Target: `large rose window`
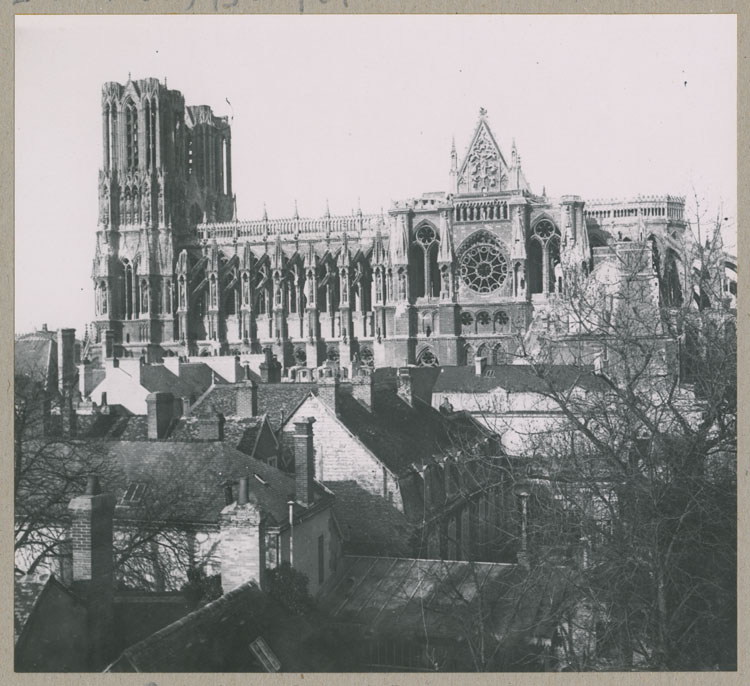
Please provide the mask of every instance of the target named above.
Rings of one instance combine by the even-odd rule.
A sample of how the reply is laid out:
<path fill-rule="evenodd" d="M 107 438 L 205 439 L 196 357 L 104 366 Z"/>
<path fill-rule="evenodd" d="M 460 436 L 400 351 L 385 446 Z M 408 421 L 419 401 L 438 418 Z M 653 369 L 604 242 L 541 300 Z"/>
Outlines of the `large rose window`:
<path fill-rule="evenodd" d="M 462 256 L 460 262 L 460 275 L 465 284 L 473 291 L 482 294 L 492 293 L 504 283 L 508 273 L 508 263 L 504 253 L 498 245 L 490 242 L 481 242 L 470 247 Z"/>

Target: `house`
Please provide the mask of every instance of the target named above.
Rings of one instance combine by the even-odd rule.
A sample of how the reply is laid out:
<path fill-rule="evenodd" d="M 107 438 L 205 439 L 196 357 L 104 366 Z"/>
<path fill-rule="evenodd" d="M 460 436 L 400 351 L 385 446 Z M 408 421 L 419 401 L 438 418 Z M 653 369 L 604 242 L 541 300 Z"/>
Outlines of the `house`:
<path fill-rule="evenodd" d="M 428 485 L 437 475 L 426 478 L 424 474 L 440 469 L 448 455 L 498 455 L 498 446 L 492 435 L 465 413 L 456 412 L 447 414 L 431 407 L 431 387 L 439 370 L 432 368 L 379 369 L 369 373 L 369 369 L 356 369 L 356 376 L 341 378 L 331 366 L 313 370 L 298 366 L 279 381 L 257 384 L 257 411 L 273 412 L 274 407 L 285 407 L 286 416 L 281 417 L 278 432 L 282 468 L 290 468 L 290 461 L 283 456 L 291 454 L 295 423 L 301 417 L 315 417 L 314 447 L 316 476 L 336 494 L 336 513 L 344 534 L 347 552 L 366 554 L 416 555 L 420 546 L 419 526 L 438 501 L 425 503 L 425 493 L 438 493 Z M 211 415 L 220 407 L 225 417 L 249 415 L 252 405 L 242 399 L 242 389 L 236 385 L 215 385 L 190 408 L 193 415 Z"/>
<path fill-rule="evenodd" d="M 538 367 L 526 364 L 486 365 L 486 358 L 477 358 L 474 366 L 442 367 L 436 379 L 432 394 L 432 404 L 435 409 L 467 412 L 499 437 L 505 454 L 520 455 L 533 449 L 535 440 L 560 431 L 565 425 L 566 421 L 558 405 L 549 395 L 551 389 L 564 393 L 576 393 L 581 395 L 604 388 L 604 381 L 594 373 L 594 368 L 569 365 L 546 365 Z"/>

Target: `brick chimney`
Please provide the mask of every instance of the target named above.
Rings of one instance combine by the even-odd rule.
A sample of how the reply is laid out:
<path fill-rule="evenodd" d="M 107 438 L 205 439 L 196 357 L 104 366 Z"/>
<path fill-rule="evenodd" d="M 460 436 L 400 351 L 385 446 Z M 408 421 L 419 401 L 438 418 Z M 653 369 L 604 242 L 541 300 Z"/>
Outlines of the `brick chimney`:
<path fill-rule="evenodd" d="M 373 378 L 372 374 L 365 372 L 363 368 L 360 368 L 359 374 L 351 378 L 352 390 L 352 396 L 371 411 L 373 408 Z"/>
<path fill-rule="evenodd" d="M 62 436 L 70 438 L 77 436 L 77 415 L 76 410 L 73 405 L 72 390 L 70 388 L 61 396 L 60 403 L 61 426 Z"/>
<path fill-rule="evenodd" d="M 296 490 L 295 497 L 297 502 L 306 507 L 312 504 L 314 500 L 314 491 L 313 482 L 315 475 L 315 463 L 313 441 L 313 424 L 316 420 L 312 417 L 307 417 L 294 422 L 295 429 L 294 440 L 295 472 Z"/>
<path fill-rule="evenodd" d="M 264 349 L 265 360 L 259 365 L 259 368 L 261 379 L 264 383 L 279 383 L 281 379 L 281 365 L 273 354 L 272 348 L 268 347 Z"/>
<path fill-rule="evenodd" d="M 157 392 L 148 394 L 146 399 L 147 403 L 147 421 L 148 439 L 153 440 L 165 438 L 167 434 L 174 415 L 174 408 L 175 402 L 174 397 L 171 393 L 165 392 Z"/>
<path fill-rule="evenodd" d="M 405 368 L 399 368 L 397 374 L 397 395 L 412 407 L 414 402 L 411 376 L 409 369 L 404 367 Z"/>
<path fill-rule="evenodd" d="M 222 589 L 226 593 L 250 581 L 254 581 L 262 588 L 265 563 L 265 529 L 256 499 L 249 492 L 249 479 L 243 476 L 239 481 L 239 489 L 237 501 L 225 507 L 220 514 L 220 525 L 221 535 L 220 548 Z"/>
<path fill-rule="evenodd" d="M 236 384 L 236 405 L 235 414 L 239 417 L 254 417 L 258 415 L 258 407 L 257 386 L 252 380 L 248 379 L 240 383 Z"/>
<path fill-rule="evenodd" d="M 225 419 L 222 414 L 217 413 L 207 417 L 199 417 L 195 419 L 196 437 L 197 440 L 212 441 L 223 441 L 224 437 L 224 429 Z"/>
<path fill-rule="evenodd" d="M 90 476 L 85 494 L 75 498 L 68 504 L 72 520 L 71 531 L 73 562 L 73 590 L 86 600 L 88 606 L 89 656 L 90 667 L 97 670 L 102 668 L 110 657 L 109 648 L 113 630 L 113 519 L 115 500 L 113 494 L 102 494 L 97 476 Z"/>
<path fill-rule="evenodd" d="M 327 367 L 324 370 L 324 375 L 317 380 L 318 397 L 338 415 L 338 405 L 339 379 L 331 368 Z"/>
<path fill-rule="evenodd" d="M 58 387 L 61 394 L 66 394 L 73 386 L 77 369 L 75 361 L 75 328 L 62 328 L 57 331 L 58 383 Z"/>

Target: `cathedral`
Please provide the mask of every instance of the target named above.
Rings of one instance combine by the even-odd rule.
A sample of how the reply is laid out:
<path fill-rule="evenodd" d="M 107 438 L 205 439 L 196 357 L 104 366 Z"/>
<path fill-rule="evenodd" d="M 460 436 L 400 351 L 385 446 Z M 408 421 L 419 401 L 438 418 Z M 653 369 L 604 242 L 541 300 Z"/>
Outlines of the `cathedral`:
<path fill-rule="evenodd" d="M 99 214 L 93 270 L 95 313 L 91 337 L 116 356 L 135 356 L 158 362 L 166 356 L 244 355 L 270 348 L 284 367 L 350 366 L 352 361 L 371 367 L 465 365 L 481 355 L 492 365 L 517 360 L 519 343 L 564 293 L 570 273 L 588 274 L 617 247 L 652 240 L 660 297 L 668 304 L 680 303 L 685 284 L 681 273 L 686 227 L 683 198 L 668 195 L 588 201 L 574 195 L 551 198 L 533 191 L 524 174 L 520 154 L 514 142 L 508 158 L 502 153 L 490 128 L 487 112 L 482 108 L 466 153 L 460 158 L 454 146 L 447 161 L 447 190 L 396 202 L 385 214 L 299 217 L 239 220 L 232 188 L 231 130 L 228 118 L 215 116 L 209 106 L 186 105 L 183 95 L 155 78 L 106 83 L 102 90 L 102 168 L 99 175 Z"/>

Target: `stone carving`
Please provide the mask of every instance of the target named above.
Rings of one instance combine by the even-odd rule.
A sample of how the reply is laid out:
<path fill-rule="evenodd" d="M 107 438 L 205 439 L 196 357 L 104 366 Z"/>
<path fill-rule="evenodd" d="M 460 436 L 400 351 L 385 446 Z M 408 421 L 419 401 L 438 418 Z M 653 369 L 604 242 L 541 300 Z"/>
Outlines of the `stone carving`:
<path fill-rule="evenodd" d="M 500 188 L 502 176 L 498 152 L 485 128 L 481 128 L 468 156 L 467 165 L 467 172 L 470 182 L 471 189 L 475 191 L 488 190 L 496 190 Z"/>

